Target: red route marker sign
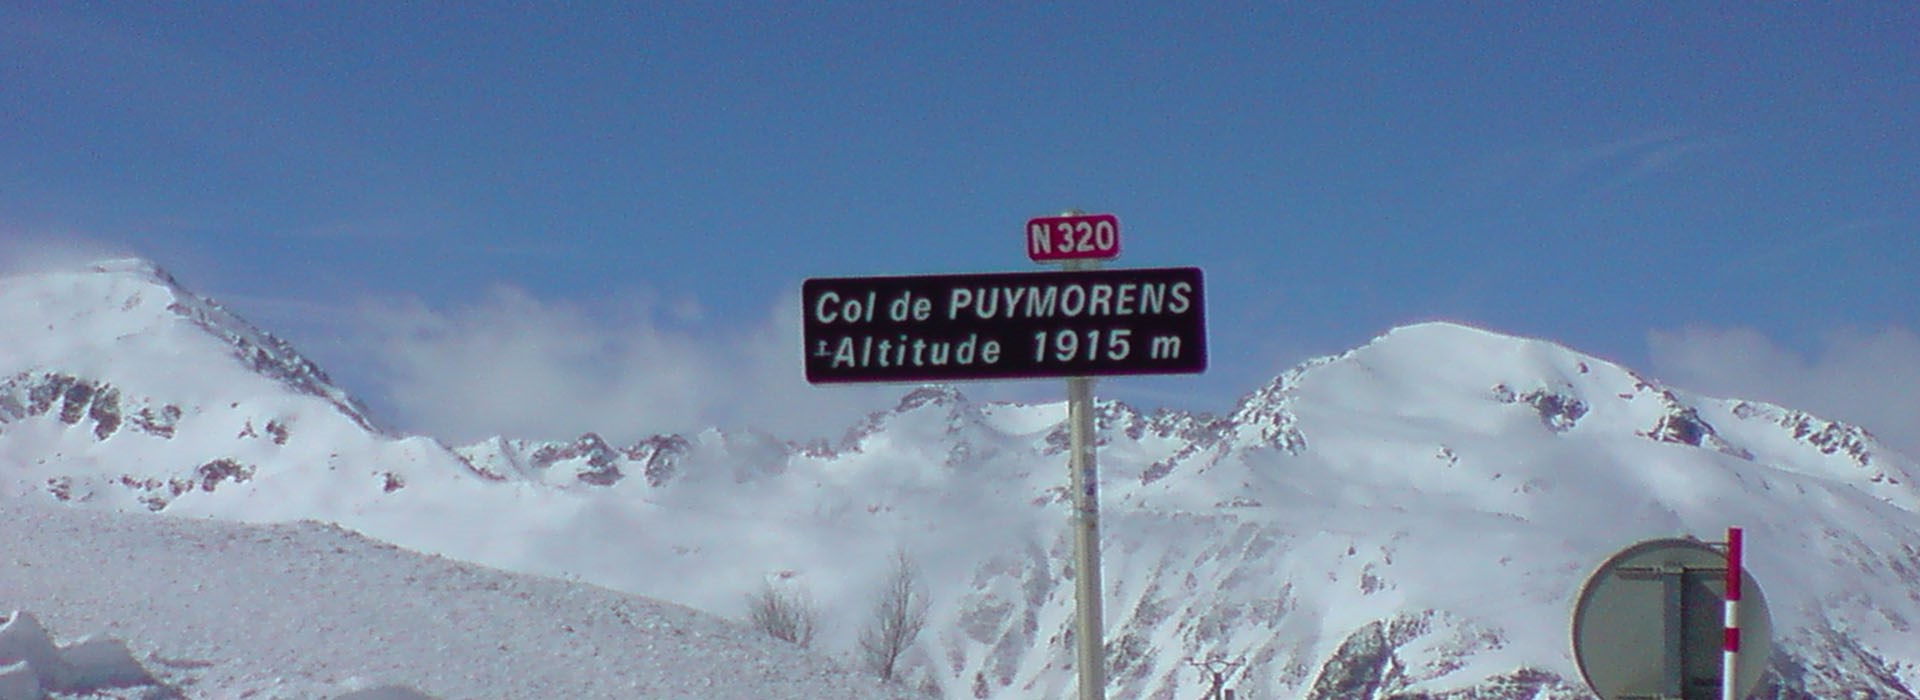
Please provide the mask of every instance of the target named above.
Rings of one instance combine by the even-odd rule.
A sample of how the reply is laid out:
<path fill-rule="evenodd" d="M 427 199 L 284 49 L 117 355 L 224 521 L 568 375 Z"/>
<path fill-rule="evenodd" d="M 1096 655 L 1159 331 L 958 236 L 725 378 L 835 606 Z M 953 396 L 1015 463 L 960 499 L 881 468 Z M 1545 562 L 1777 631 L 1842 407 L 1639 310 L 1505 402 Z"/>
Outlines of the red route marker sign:
<path fill-rule="evenodd" d="M 1113 214 L 1091 214 L 1032 218 L 1027 223 L 1027 251 L 1031 260 L 1042 263 L 1075 260 L 1103 260 L 1116 258 L 1119 254 L 1118 219 Z"/>

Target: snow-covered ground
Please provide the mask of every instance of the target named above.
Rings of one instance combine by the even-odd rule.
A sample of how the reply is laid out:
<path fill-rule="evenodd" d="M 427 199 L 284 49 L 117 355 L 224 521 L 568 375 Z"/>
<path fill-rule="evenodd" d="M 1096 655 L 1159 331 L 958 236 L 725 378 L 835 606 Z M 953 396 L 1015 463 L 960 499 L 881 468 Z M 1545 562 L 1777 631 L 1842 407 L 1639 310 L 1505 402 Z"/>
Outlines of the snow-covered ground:
<path fill-rule="evenodd" d="M 64 646 L 88 636 L 121 640 L 159 685 L 138 685 L 79 697 L 317 699 L 393 687 L 411 688 L 441 700 L 493 698 L 702 698 L 891 698 L 875 680 L 806 651 L 696 610 L 579 583 L 510 573 L 399 549 L 331 526 L 311 522 L 257 525 L 99 511 L 0 498 L 0 608 L 29 613 Z M 0 668 L 12 661 L 0 643 Z"/>

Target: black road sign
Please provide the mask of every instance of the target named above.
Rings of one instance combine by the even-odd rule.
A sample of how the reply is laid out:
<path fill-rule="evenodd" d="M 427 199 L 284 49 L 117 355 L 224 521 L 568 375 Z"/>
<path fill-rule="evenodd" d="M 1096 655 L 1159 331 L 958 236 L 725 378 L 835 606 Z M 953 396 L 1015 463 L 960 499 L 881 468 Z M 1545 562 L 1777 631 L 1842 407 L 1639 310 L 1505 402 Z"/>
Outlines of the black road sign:
<path fill-rule="evenodd" d="M 1203 279 L 1198 267 L 811 279 L 803 283 L 802 297 L 806 376 L 810 383 L 894 382 L 1191 373 L 1203 372 L 1207 364 Z"/>

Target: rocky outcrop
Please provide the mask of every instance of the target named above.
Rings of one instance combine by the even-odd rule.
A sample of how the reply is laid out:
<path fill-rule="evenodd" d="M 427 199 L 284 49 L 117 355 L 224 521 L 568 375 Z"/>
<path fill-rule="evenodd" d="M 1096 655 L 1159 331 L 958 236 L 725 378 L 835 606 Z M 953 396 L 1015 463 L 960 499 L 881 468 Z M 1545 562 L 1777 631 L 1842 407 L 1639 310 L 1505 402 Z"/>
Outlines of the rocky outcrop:
<path fill-rule="evenodd" d="M 691 445 L 687 439 L 678 435 L 657 434 L 644 439 L 623 451 L 627 459 L 641 465 L 641 471 L 649 486 L 658 488 L 666 485 L 679 471 L 679 462 L 691 451 Z"/>
<path fill-rule="evenodd" d="M 1701 416 L 1698 408 L 1684 402 L 1673 390 L 1661 390 L 1659 396 L 1663 410 L 1655 424 L 1647 430 L 1639 433 L 1643 437 L 1659 442 L 1709 448 L 1741 459 L 1752 460 L 1754 455 L 1748 450 L 1733 444 L 1722 437 L 1718 430 Z"/>
<path fill-rule="evenodd" d="M 1539 417 L 1542 425 L 1552 432 L 1561 433 L 1572 429 L 1589 411 L 1589 405 L 1569 388 L 1554 390 L 1544 387 L 1536 388 L 1524 393 L 1517 393 L 1505 384 L 1498 384 L 1491 389 L 1492 398 L 1501 403 L 1520 403 L 1531 407 Z"/>
<path fill-rule="evenodd" d="M 577 470 L 575 477 L 581 482 L 596 486 L 610 486 L 620 481 L 625 475 L 619 468 L 620 455 L 597 434 L 587 433 L 571 443 L 546 444 L 536 449 L 531 456 L 531 465 L 537 469 L 548 469 L 561 462 L 582 461 L 583 465 Z"/>

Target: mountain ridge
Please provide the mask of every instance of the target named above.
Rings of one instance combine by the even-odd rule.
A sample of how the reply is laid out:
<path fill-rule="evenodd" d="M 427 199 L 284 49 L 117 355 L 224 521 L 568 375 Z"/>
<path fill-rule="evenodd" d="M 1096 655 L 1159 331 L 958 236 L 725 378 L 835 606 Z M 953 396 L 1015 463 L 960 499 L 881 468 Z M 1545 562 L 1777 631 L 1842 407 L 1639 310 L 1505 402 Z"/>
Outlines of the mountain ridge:
<path fill-rule="evenodd" d="M 1222 414 L 1144 413 L 1115 400 L 1096 406 L 1106 530 L 1111 690 L 1132 697 L 1177 697 L 1193 658 L 1242 658 L 1235 684 L 1248 697 L 1583 698 L 1558 629 L 1582 573 L 1608 553 L 1646 536 L 1706 535 L 1745 523 L 1782 639 L 1763 697 L 1911 697 L 1920 660 L 1899 644 L 1920 614 L 1920 496 L 1913 463 L 1860 428 L 1765 403 L 1701 397 L 1557 344 L 1444 323 L 1398 327 L 1360 347 L 1285 371 Z M 892 550 L 919 553 L 937 602 L 932 631 L 908 662 L 913 673 L 953 697 L 1062 697 L 1071 690 L 1063 405 L 976 402 L 955 386 L 912 389 L 833 440 L 790 442 L 750 431 L 655 435 L 621 448 L 590 432 L 570 442 L 496 438 L 460 448 L 384 434 L 341 415 L 337 405 L 270 378 L 223 383 L 237 393 L 181 401 L 170 438 L 120 428 L 101 438 L 91 401 L 0 402 L 0 463 L 17 463 L 6 492 L 96 507 L 257 520 L 324 519 L 412 548 L 523 571 L 576 578 L 725 613 L 766 576 L 810 590 L 829 619 L 858 620 L 864 592 Z M 44 302 L 61 290 L 0 279 L 0 318 L 48 311 L 17 294 L 32 287 Z M 128 334 L 76 355 L 90 362 L 169 335 Z M 77 295 L 50 308 L 82 316 L 125 297 Z M 230 361 L 201 382 L 258 369 Z M 102 344 L 98 338 L 52 337 L 46 344 Z M 231 344 L 198 344 L 194 353 L 230 353 Z M 828 632 L 846 647 L 853 630 Z M 66 373 L 90 382 L 85 365 Z"/>

